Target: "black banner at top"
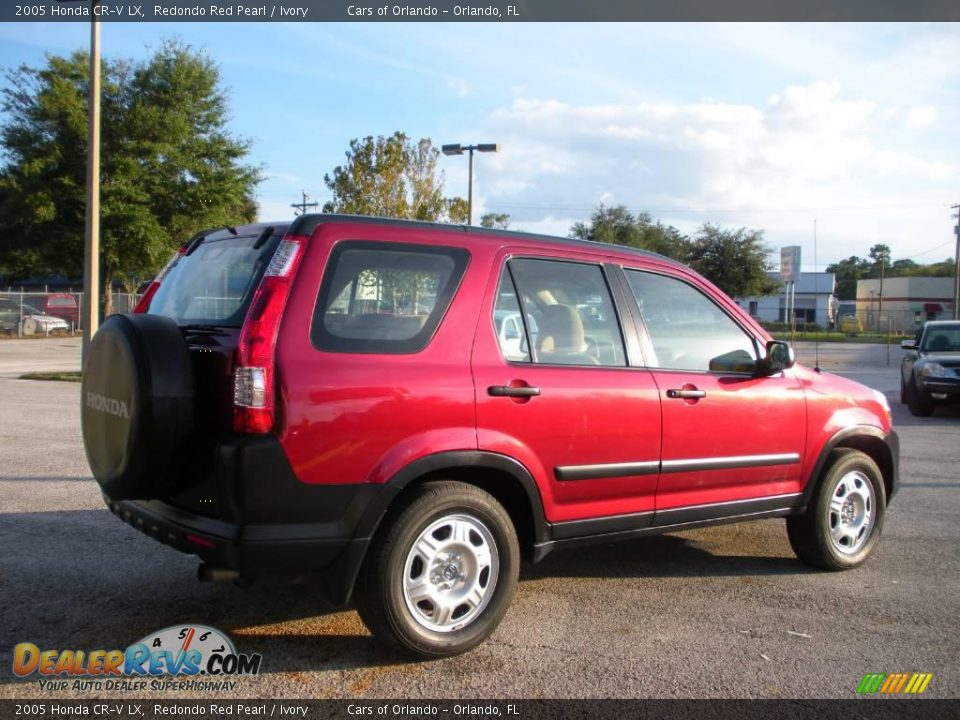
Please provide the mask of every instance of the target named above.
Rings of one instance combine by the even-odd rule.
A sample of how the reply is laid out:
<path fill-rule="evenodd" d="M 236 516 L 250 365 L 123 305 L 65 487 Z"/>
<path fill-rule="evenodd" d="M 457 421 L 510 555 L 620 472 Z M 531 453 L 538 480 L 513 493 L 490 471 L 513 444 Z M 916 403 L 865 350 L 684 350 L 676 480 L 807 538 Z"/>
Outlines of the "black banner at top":
<path fill-rule="evenodd" d="M 105 22 L 334 22 L 553 22 L 764 21 L 960 21 L 960 3 L 954 0 L 479 0 L 471 4 L 441 0 L 409 0 L 405 2 L 385 2 L 381 0 L 131 0 L 8 0 L 0 4 L 0 22 L 84 22 L 96 18 Z"/>

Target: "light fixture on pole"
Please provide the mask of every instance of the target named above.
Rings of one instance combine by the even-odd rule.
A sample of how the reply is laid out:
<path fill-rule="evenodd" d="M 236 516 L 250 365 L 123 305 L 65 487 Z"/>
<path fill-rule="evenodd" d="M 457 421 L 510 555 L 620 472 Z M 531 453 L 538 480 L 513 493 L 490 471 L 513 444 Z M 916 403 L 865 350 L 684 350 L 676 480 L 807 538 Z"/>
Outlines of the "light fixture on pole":
<path fill-rule="evenodd" d="M 466 152 L 469 152 L 468 183 L 468 225 L 472 225 L 473 195 L 473 157 L 474 151 L 481 152 L 499 152 L 501 146 L 496 143 L 485 143 L 473 145 L 447 144 L 441 146 L 442 153 L 449 156 L 462 155 Z"/>

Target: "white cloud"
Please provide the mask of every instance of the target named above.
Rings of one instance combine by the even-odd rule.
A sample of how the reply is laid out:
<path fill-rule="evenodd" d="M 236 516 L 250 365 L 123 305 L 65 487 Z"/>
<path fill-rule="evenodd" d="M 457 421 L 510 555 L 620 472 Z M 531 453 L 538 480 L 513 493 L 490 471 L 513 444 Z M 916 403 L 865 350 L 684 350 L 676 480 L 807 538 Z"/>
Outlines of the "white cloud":
<path fill-rule="evenodd" d="M 290 203 L 276 200 L 266 199 L 258 201 L 258 206 L 257 221 L 276 221 L 287 220 L 292 221 L 295 215 L 295 212 Z"/>
<path fill-rule="evenodd" d="M 765 227 L 772 244 L 791 233 L 809 236 L 813 217 L 830 217 L 831 230 L 839 236 L 829 247 L 839 255 L 861 253 L 890 228 L 883 228 L 884 212 L 910 204 L 929 206 L 942 199 L 929 190 L 957 177 L 959 169 L 939 156 L 925 158 L 914 147 L 889 145 L 887 108 L 847 94 L 837 81 L 788 86 L 758 106 L 716 101 L 688 103 L 642 103 L 630 105 L 580 104 L 522 98 L 490 114 L 483 126 L 484 135 L 502 142 L 503 153 L 484 158 L 476 186 L 487 208 L 514 216 L 514 225 L 567 232 L 566 218 L 584 219 L 595 204 L 624 204 L 634 211 L 645 210 L 688 231 L 704 221 Z"/>
<path fill-rule="evenodd" d="M 911 107 L 907 112 L 906 120 L 909 127 L 917 128 L 929 126 L 937 121 L 938 115 L 936 108 L 929 106 Z"/>
<path fill-rule="evenodd" d="M 469 86 L 467 82 L 461 78 L 451 77 L 446 80 L 446 86 L 450 89 L 459 97 L 466 97 L 469 93 Z"/>

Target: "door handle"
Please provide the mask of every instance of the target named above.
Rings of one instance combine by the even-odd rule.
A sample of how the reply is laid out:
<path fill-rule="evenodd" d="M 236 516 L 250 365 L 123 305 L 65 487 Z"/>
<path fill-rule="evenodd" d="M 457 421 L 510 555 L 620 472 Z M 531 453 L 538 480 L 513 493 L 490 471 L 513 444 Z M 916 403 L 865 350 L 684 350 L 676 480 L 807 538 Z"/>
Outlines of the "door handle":
<path fill-rule="evenodd" d="M 693 389 L 669 389 L 665 392 L 668 398 L 677 399 L 700 399 L 706 397 L 706 391 Z"/>
<path fill-rule="evenodd" d="M 541 395 L 541 391 L 539 387 L 521 386 L 517 387 L 509 386 L 490 386 L 487 391 L 489 396 L 498 397 L 505 397 L 528 398 Z"/>

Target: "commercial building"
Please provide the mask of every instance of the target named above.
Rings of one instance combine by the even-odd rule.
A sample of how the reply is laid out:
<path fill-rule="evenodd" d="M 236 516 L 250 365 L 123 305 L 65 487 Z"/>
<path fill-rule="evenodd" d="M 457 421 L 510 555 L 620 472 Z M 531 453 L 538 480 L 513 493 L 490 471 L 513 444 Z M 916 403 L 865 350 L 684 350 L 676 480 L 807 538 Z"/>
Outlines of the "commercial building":
<path fill-rule="evenodd" d="M 949 277 L 895 277 L 884 279 L 881 298 L 880 279 L 859 280 L 857 286 L 856 313 L 865 329 L 878 331 L 911 334 L 925 322 L 930 320 L 953 319 L 953 307 L 954 279 Z"/>
<path fill-rule="evenodd" d="M 796 284 L 794 306 L 794 318 L 797 323 L 815 323 L 824 328 L 832 327 L 836 324 L 838 303 L 835 294 L 835 274 L 824 272 L 801 272 Z M 788 322 L 786 297 L 782 286 L 778 295 L 737 299 L 738 304 L 752 316 L 763 322 Z M 778 273 L 769 273 L 772 280 L 779 282 L 780 278 Z"/>

